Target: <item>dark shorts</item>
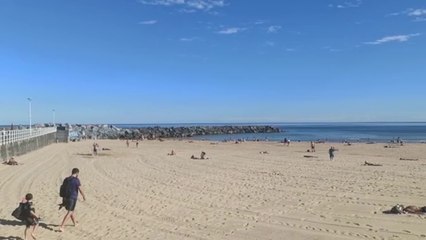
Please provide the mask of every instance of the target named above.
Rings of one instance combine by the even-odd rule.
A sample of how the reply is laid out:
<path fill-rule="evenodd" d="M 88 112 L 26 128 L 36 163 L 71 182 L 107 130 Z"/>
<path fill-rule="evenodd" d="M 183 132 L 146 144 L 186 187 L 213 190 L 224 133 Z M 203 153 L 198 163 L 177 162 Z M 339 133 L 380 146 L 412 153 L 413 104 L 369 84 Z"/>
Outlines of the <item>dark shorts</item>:
<path fill-rule="evenodd" d="M 36 218 L 28 217 L 24 219 L 24 223 L 25 223 L 27 227 L 34 226 L 38 224 L 38 220 Z"/>
<path fill-rule="evenodd" d="M 77 199 L 65 199 L 65 209 L 68 211 L 74 211 L 76 206 Z"/>

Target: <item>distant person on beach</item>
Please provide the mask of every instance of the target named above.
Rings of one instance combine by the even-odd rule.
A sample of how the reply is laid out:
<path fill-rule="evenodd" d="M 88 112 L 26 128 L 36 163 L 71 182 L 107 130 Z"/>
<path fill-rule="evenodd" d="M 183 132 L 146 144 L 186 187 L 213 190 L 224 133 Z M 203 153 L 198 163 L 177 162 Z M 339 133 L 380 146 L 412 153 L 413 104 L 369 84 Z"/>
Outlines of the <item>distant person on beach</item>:
<path fill-rule="evenodd" d="M 192 154 L 191 159 L 201 159 L 206 160 L 204 159 L 208 159 L 210 158 L 206 158 L 206 154 L 203 150 L 200 155 L 200 158 L 198 158 L 193 155 Z"/>
<path fill-rule="evenodd" d="M 38 226 L 40 217 L 35 214 L 35 209 L 33 206 L 33 195 L 29 192 L 22 201 L 22 218 L 26 226 L 24 233 L 24 240 L 28 240 L 30 235 L 34 240 L 36 239 L 35 233 Z"/>
<path fill-rule="evenodd" d="M 407 214 L 405 213 L 414 214 L 426 214 L 426 206 L 422 207 L 413 206 L 413 205 L 405 207 L 402 205 L 398 204 L 391 208 L 391 210 L 383 211 L 383 213 L 388 214 Z"/>
<path fill-rule="evenodd" d="M 93 143 L 93 155 L 96 156 L 98 152 L 97 147 L 98 149 L 98 144 L 97 143 Z"/>
<path fill-rule="evenodd" d="M 311 145 L 311 152 L 315 152 L 316 151 L 315 148 L 315 143 L 311 141 L 310 143 Z"/>
<path fill-rule="evenodd" d="M 127 147 L 129 147 L 129 140 L 127 138 L 126 143 Z"/>
<path fill-rule="evenodd" d="M 78 197 L 79 191 L 81 194 L 84 202 L 86 199 L 85 195 L 82 190 L 80 181 L 78 177 L 79 173 L 79 169 L 78 168 L 74 168 L 73 170 L 72 168 L 72 174 L 71 176 L 66 178 L 64 181 L 63 185 L 65 185 L 64 190 L 65 193 L 63 201 L 65 205 L 65 210 L 66 208 L 67 212 L 60 226 L 59 231 L 63 232 L 66 221 L 67 221 L 70 217 L 75 227 L 76 225 L 77 227 L 77 221 L 74 213 Z"/>
<path fill-rule="evenodd" d="M 138 148 L 139 142 L 137 139 L 136 144 L 136 148 Z"/>
<path fill-rule="evenodd" d="M 329 150 L 329 156 L 330 160 L 333 160 L 334 158 L 334 152 L 338 150 L 333 147 L 335 146 L 332 146 Z"/>
<path fill-rule="evenodd" d="M 378 164 L 372 163 L 365 161 L 364 164 L 366 166 L 384 166 L 382 164 Z"/>
<path fill-rule="evenodd" d="M 171 150 L 171 153 L 168 153 L 168 156 L 172 156 L 176 155 L 175 151 L 173 150 Z"/>

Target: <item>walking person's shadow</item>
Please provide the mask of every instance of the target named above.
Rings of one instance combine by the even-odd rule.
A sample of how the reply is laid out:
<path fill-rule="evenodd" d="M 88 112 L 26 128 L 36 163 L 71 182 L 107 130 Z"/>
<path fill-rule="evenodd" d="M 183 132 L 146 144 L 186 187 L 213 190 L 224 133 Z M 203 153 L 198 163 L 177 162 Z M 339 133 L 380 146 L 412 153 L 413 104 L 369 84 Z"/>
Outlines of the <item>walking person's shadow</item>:
<path fill-rule="evenodd" d="M 0 219 L 0 225 L 2 225 L 16 226 L 25 225 L 22 222 L 13 220 L 8 220 Z M 0 236 L 0 240 L 24 240 L 23 238 L 15 236 Z"/>
<path fill-rule="evenodd" d="M 23 238 L 19 237 L 10 236 L 8 237 L 0 236 L 0 240 L 25 240 Z"/>
<path fill-rule="evenodd" d="M 0 225 L 9 226 L 23 226 L 25 225 L 22 221 L 14 220 L 0 219 Z M 59 225 L 52 224 L 48 224 L 41 222 L 39 224 L 40 227 L 50 231 L 58 232 L 59 231 L 52 228 L 53 227 L 59 227 Z M 0 236 L 0 240 L 23 240 L 22 238 L 18 237 L 11 237 L 13 236 L 6 237 Z"/>

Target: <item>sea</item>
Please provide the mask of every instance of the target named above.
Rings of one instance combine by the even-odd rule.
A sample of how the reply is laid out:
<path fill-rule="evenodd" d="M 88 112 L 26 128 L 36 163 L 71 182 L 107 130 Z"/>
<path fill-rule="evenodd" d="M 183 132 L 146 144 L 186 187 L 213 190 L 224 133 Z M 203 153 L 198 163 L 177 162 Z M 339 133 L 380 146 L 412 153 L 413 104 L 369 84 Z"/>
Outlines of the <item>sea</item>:
<path fill-rule="evenodd" d="M 212 135 L 196 136 L 191 139 L 198 140 L 219 141 L 243 139 L 250 141 L 254 140 L 269 141 L 282 141 L 286 138 L 292 141 L 319 141 L 340 142 L 344 141 L 355 142 L 378 142 L 383 143 L 397 140 L 399 138 L 405 142 L 418 143 L 426 143 L 426 122 L 386 122 L 340 123 L 302 123 L 297 123 L 196 123 L 174 124 L 110 124 L 120 128 L 129 128 L 164 127 L 179 127 L 202 126 L 231 126 L 258 125 L 269 125 L 280 129 L 279 133 L 234 134 L 232 135 Z M 10 126 L 5 125 L 0 128 L 9 128 Z"/>
<path fill-rule="evenodd" d="M 219 126 L 232 125 L 236 126 L 251 125 L 269 125 L 280 129 L 279 133 L 234 134 L 232 135 L 207 135 L 192 137 L 195 140 L 220 141 L 242 139 L 250 141 L 254 140 L 269 141 L 282 141 L 286 138 L 292 141 L 319 141 L 340 142 L 344 141 L 355 142 L 379 142 L 383 143 L 397 140 L 398 138 L 405 142 L 420 143 L 426 143 L 426 122 L 384 122 L 362 123 L 349 123 L 344 123 L 255 123 L 220 123 L 211 124 L 207 123 L 187 124 L 115 124 L 115 126 L 122 128 L 139 128 L 159 126 L 162 127 L 177 127 L 200 126 Z"/>

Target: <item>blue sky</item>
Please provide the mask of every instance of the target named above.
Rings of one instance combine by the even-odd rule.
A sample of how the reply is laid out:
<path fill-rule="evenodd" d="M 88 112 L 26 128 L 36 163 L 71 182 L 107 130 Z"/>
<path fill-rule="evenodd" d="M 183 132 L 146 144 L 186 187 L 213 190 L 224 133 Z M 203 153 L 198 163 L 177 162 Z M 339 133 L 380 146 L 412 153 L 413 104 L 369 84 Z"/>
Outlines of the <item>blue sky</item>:
<path fill-rule="evenodd" d="M 33 122 L 52 122 L 52 109 L 56 110 L 57 121 L 75 123 L 171 123 L 194 122 L 262 122 L 315 121 L 426 121 L 426 2 L 422 0 L 303 0 L 294 1 L 274 0 L 79 0 L 68 1 L 47 0 L 0 0 L 0 124 L 28 123 L 28 97 L 32 98 Z"/>

